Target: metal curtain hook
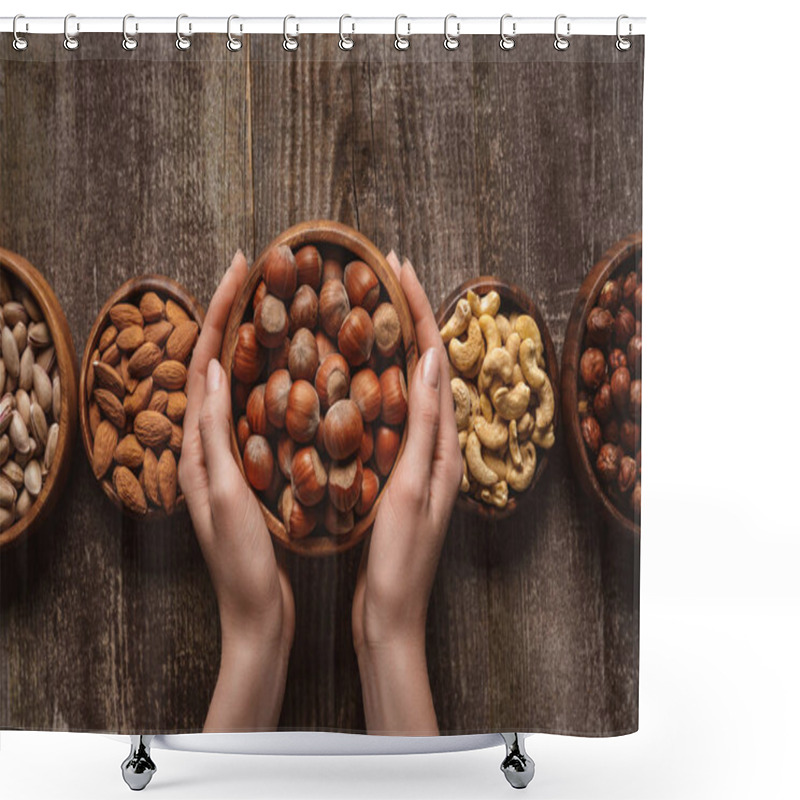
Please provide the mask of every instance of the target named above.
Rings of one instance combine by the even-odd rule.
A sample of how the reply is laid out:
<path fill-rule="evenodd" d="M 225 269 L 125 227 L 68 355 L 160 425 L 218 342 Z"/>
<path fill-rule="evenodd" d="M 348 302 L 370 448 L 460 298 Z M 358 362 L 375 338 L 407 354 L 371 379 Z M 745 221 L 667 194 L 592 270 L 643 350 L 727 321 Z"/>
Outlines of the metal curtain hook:
<path fill-rule="evenodd" d="M 122 42 L 122 48 L 129 51 L 135 50 L 139 43 L 138 40 L 127 32 L 127 24 L 129 19 L 135 19 L 134 15 L 130 14 L 127 14 L 123 17 L 122 30 L 123 37 Z M 138 23 L 135 23 L 135 29 L 138 33 Z"/>
<path fill-rule="evenodd" d="M 64 40 L 63 44 L 64 48 L 70 51 L 76 50 L 79 46 L 79 42 L 77 38 L 77 34 L 80 30 L 79 23 L 76 23 L 76 35 L 74 36 L 70 34 L 68 28 L 70 19 L 76 19 L 76 14 L 66 14 L 64 22 Z"/>
<path fill-rule="evenodd" d="M 191 40 L 181 32 L 181 20 L 188 18 L 188 14 L 179 14 L 176 19 L 176 48 L 182 51 L 187 50 L 191 45 Z M 191 21 L 189 24 L 189 35 L 191 35 L 192 28 Z"/>
<path fill-rule="evenodd" d="M 240 36 L 234 36 L 232 32 L 231 25 L 233 20 L 239 19 L 238 15 L 232 15 L 228 17 L 227 28 L 227 32 L 228 40 L 226 46 L 229 51 L 234 52 L 240 51 L 243 45 L 241 36 L 242 26 L 239 26 Z"/>
<path fill-rule="evenodd" d="M 560 20 L 568 17 L 564 14 L 560 14 L 555 17 L 554 29 L 555 38 L 554 43 L 554 48 L 560 51 L 566 50 L 569 46 L 569 40 L 560 34 L 558 29 Z M 567 21 L 567 36 L 570 36 L 570 23 Z"/>
<path fill-rule="evenodd" d="M 506 20 L 512 18 L 512 14 L 504 14 L 500 20 L 500 40 L 499 44 L 500 48 L 507 51 L 508 50 L 513 49 L 516 43 L 514 38 L 516 35 L 516 23 L 512 21 L 512 31 L 510 35 L 505 33 L 504 26 Z"/>
<path fill-rule="evenodd" d="M 349 14 L 345 14 L 340 17 L 339 24 L 339 33 L 340 39 L 338 44 L 340 49 L 344 51 L 350 51 L 354 46 L 354 42 L 351 36 L 355 29 L 355 24 L 351 24 L 351 35 L 346 35 L 343 31 L 343 25 L 345 20 L 353 18 Z"/>
<path fill-rule="evenodd" d="M 402 14 L 395 17 L 395 41 L 394 45 L 397 50 L 402 51 L 408 49 L 410 45 L 410 23 L 407 23 L 407 34 L 404 36 L 399 33 L 399 23 L 401 19 L 407 19 L 406 15 Z"/>
<path fill-rule="evenodd" d="M 23 51 L 28 48 L 29 42 L 25 38 L 20 36 L 17 29 L 18 20 L 25 19 L 25 15 L 19 14 L 14 16 L 12 25 L 13 41 L 13 46 L 16 51 Z M 25 22 L 25 30 L 28 31 L 28 24 Z"/>
<path fill-rule="evenodd" d="M 616 48 L 620 51 L 625 51 L 630 49 L 632 43 L 629 38 L 624 38 L 621 34 L 621 21 L 630 18 L 626 15 L 621 15 L 617 17 L 616 28 L 616 37 L 617 35 Z M 632 32 L 632 27 L 631 23 L 628 23 L 628 35 L 630 36 Z"/>
<path fill-rule="evenodd" d="M 450 19 L 457 19 L 457 15 L 453 14 L 449 14 L 445 17 L 444 24 L 444 39 L 443 44 L 446 49 L 451 51 L 459 48 L 460 22 L 456 21 L 456 32 L 454 35 L 449 33 L 448 27 Z"/>
<path fill-rule="evenodd" d="M 288 31 L 288 21 L 297 19 L 293 15 L 288 15 L 284 18 L 283 33 L 284 38 L 283 47 L 286 51 L 295 51 L 298 47 L 298 41 L 296 37 L 289 34 Z M 295 31 L 299 32 L 299 26 L 297 26 Z"/>

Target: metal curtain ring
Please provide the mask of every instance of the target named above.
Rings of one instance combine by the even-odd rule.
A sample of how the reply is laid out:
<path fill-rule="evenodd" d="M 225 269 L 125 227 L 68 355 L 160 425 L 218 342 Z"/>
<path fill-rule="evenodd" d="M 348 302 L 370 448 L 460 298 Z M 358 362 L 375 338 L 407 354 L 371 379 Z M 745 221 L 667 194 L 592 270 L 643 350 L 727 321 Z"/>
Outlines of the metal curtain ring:
<path fill-rule="evenodd" d="M 500 20 L 500 40 L 499 44 L 500 48 L 507 51 L 513 49 L 516 43 L 514 38 L 516 35 L 516 23 L 512 21 L 512 31 L 510 35 L 505 33 L 504 26 L 505 20 L 513 18 L 511 14 L 504 14 Z"/>
<path fill-rule="evenodd" d="M 191 40 L 181 32 L 181 20 L 188 18 L 188 14 L 179 14 L 176 19 L 176 48 L 182 51 L 187 50 L 191 45 Z M 190 21 L 189 26 L 189 35 L 191 35 L 192 26 Z"/>
<path fill-rule="evenodd" d="M 135 50 L 139 43 L 138 40 L 127 32 L 127 23 L 129 19 L 135 19 L 134 15 L 130 14 L 126 14 L 123 18 L 122 27 L 122 32 L 123 36 L 122 43 L 122 47 L 127 51 Z M 135 29 L 138 33 L 138 23 L 135 23 Z"/>
<path fill-rule="evenodd" d="M 616 37 L 617 35 L 616 48 L 620 51 L 626 51 L 631 48 L 631 43 L 630 39 L 622 37 L 620 30 L 621 26 L 621 21 L 630 18 L 626 15 L 621 15 L 617 17 L 616 28 Z M 628 35 L 631 35 L 632 29 L 632 25 L 628 22 Z"/>
<path fill-rule="evenodd" d="M 395 41 L 394 46 L 399 51 L 407 50 L 410 46 L 410 23 L 407 23 L 407 34 L 404 36 L 399 33 L 399 23 L 401 19 L 407 19 L 406 15 L 400 14 L 395 19 Z"/>
<path fill-rule="evenodd" d="M 455 35 L 449 33 L 448 27 L 450 19 L 457 19 L 457 15 L 453 14 L 448 14 L 444 20 L 444 37 L 443 46 L 448 50 L 453 51 L 459 47 L 460 23 L 458 20 L 456 23 L 456 31 Z"/>
<path fill-rule="evenodd" d="M 227 32 L 228 40 L 226 46 L 229 51 L 234 52 L 241 50 L 243 45 L 241 36 L 242 28 L 240 24 L 240 36 L 234 36 L 232 32 L 231 25 L 232 21 L 240 18 L 236 15 L 232 15 L 228 17 L 227 28 Z"/>
<path fill-rule="evenodd" d="M 80 30 L 79 23 L 76 23 L 76 35 L 74 36 L 69 33 L 68 27 L 70 18 L 71 19 L 77 18 L 75 14 L 66 14 L 64 22 L 64 40 L 63 44 L 64 48 L 70 51 L 76 50 L 79 46 L 79 42 L 77 38 L 77 34 Z"/>
<path fill-rule="evenodd" d="M 298 39 L 288 33 L 288 21 L 297 19 L 293 15 L 288 15 L 284 18 L 283 33 L 284 38 L 283 47 L 286 51 L 295 51 L 298 47 Z M 299 32 L 299 26 L 295 29 Z"/>
<path fill-rule="evenodd" d="M 28 48 L 29 42 L 23 37 L 21 37 L 17 31 L 18 20 L 25 19 L 24 15 L 19 14 L 14 16 L 12 25 L 13 41 L 13 46 L 16 51 L 23 51 Z M 25 30 L 28 31 L 28 26 L 26 22 L 25 26 Z"/>
<path fill-rule="evenodd" d="M 343 31 L 343 24 L 346 19 L 352 19 L 351 15 L 345 14 L 340 17 L 339 24 L 339 48 L 344 51 L 350 51 L 354 46 L 354 42 L 351 36 L 355 29 L 355 24 L 351 24 L 351 35 L 346 35 Z"/>
<path fill-rule="evenodd" d="M 555 17 L 554 28 L 554 33 L 555 37 L 554 44 L 555 49 L 562 51 L 566 50 L 569 46 L 569 40 L 560 34 L 558 29 L 560 20 L 568 17 L 564 14 L 560 14 Z M 567 36 L 570 36 L 570 24 L 568 21 L 567 26 Z"/>

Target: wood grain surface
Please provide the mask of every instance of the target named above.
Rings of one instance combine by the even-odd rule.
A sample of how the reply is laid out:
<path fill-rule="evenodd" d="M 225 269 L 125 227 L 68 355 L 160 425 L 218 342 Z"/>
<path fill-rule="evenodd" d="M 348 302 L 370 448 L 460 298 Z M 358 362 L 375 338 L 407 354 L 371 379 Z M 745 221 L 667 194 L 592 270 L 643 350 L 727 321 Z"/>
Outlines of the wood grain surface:
<path fill-rule="evenodd" d="M 0 244 L 25 256 L 50 280 L 68 316 L 80 354 L 96 314 L 110 293 L 133 274 L 158 271 L 183 283 L 205 305 L 238 246 L 250 260 L 278 233 L 303 219 L 332 218 L 356 227 L 384 250 L 410 257 L 435 308 L 460 281 L 489 272 L 524 287 L 543 311 L 559 354 L 572 302 L 585 273 L 611 243 L 641 228 L 643 38 L 626 53 L 615 50 L 612 37 L 573 37 L 569 51 L 556 53 L 550 36 L 526 37 L 510 53 L 499 50 L 496 37 L 464 37 L 458 50 L 446 53 L 439 37 L 418 36 L 404 54 L 394 50 L 392 37 L 361 37 L 349 54 L 338 50 L 336 37 L 304 36 L 296 53 L 283 52 L 277 36 L 248 37 L 241 53 L 228 53 L 224 36 L 198 35 L 187 52 L 178 54 L 171 36 L 151 36 L 130 54 L 121 49 L 118 35 L 91 34 L 74 54 L 64 51 L 59 37 L 36 37 L 27 53 L 15 53 L 9 35 L 0 39 Z M 429 669 L 441 730 L 450 733 L 515 730 L 601 735 L 633 731 L 638 725 L 638 542 L 606 526 L 578 490 L 561 440 L 524 518 L 487 523 L 455 511 L 434 588 L 428 623 Z M 125 732 L 193 732 L 201 730 L 218 670 L 219 628 L 214 594 L 187 515 L 146 526 L 119 515 L 94 480 L 83 452 L 75 448 L 72 480 L 51 523 L 19 548 L 0 556 L 0 727 Z M 288 729 L 364 730 L 364 717 L 350 629 L 350 608 L 359 548 L 338 558 L 314 560 L 289 558 L 299 620 L 280 726 Z"/>

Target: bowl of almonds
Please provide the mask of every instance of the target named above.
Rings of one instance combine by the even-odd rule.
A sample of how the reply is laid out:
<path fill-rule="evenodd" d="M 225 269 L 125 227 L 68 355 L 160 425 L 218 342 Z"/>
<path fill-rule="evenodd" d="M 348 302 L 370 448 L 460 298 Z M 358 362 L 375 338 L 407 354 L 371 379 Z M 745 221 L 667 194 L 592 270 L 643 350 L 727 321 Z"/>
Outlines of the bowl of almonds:
<path fill-rule="evenodd" d="M 0 325 L 2 340 L 2 357 L 0 361 L 0 548 L 20 540 L 42 522 L 55 505 L 66 483 L 76 430 L 77 408 L 77 359 L 67 320 L 53 290 L 41 274 L 23 257 L 0 248 Z"/>
<path fill-rule="evenodd" d="M 98 316 L 88 338 L 81 369 L 79 390 L 81 431 L 85 449 L 95 476 L 112 502 L 125 513 L 138 519 L 152 519 L 170 515 L 184 503 L 177 481 L 177 467 L 183 439 L 183 418 L 187 402 L 185 387 L 189 363 L 204 317 L 204 310 L 184 287 L 165 276 L 149 275 L 132 279 L 121 286 L 109 299 Z"/>
<path fill-rule="evenodd" d="M 514 513 L 531 494 L 546 468 L 549 451 L 555 442 L 559 419 L 558 370 L 555 351 L 549 331 L 539 310 L 524 291 L 494 276 L 482 276 L 463 283 L 444 301 L 437 314 L 437 320 L 450 362 L 451 383 L 464 470 L 458 504 L 467 511 L 489 519 L 502 519 Z"/>

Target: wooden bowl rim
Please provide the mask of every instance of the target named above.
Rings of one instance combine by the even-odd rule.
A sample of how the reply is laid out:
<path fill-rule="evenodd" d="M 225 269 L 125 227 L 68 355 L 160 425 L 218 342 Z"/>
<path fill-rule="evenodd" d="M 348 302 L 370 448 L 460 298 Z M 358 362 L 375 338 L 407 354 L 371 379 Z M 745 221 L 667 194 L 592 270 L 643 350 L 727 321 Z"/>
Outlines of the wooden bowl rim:
<path fill-rule="evenodd" d="M 578 379 L 577 368 L 571 368 L 566 361 L 573 356 L 576 366 L 579 361 L 589 312 L 594 306 L 604 283 L 628 261 L 642 252 L 642 233 L 640 231 L 623 238 L 609 247 L 588 273 L 581 285 L 575 300 L 568 324 L 562 355 L 562 398 L 564 422 L 573 466 L 579 473 L 580 482 L 586 492 L 602 509 L 606 516 L 630 534 L 640 535 L 640 525 L 620 510 L 603 489 L 588 458 L 580 429 L 577 406 Z"/>
<path fill-rule="evenodd" d="M 418 359 L 416 335 L 406 297 L 397 277 L 380 250 L 364 235 L 351 227 L 332 220 L 319 219 L 299 223 L 282 232 L 266 246 L 255 260 L 244 283 L 237 294 L 226 326 L 222 349 L 222 365 L 232 390 L 232 360 L 238 328 L 259 282 L 263 257 L 273 247 L 287 244 L 293 251 L 305 245 L 325 246 L 330 245 L 342 247 L 372 268 L 397 309 L 401 324 L 405 354 L 405 375 L 409 387 Z M 356 546 L 370 531 L 386 488 L 391 480 L 405 447 L 408 426 L 404 423 L 400 443 L 395 462 L 368 514 L 359 519 L 352 531 L 342 536 L 312 534 L 300 539 L 290 539 L 281 520 L 275 516 L 256 493 L 262 512 L 272 537 L 291 552 L 308 557 L 322 557 L 340 554 Z M 237 465 L 244 477 L 244 467 L 236 438 L 235 425 L 231 425 L 232 448 Z"/>
<path fill-rule="evenodd" d="M 0 549 L 13 543 L 19 544 L 45 520 L 56 504 L 66 484 L 69 472 L 64 472 L 70 460 L 76 433 L 77 415 L 76 411 L 77 357 L 69 324 L 53 288 L 40 272 L 23 256 L 0 247 L 0 265 L 14 275 L 31 293 L 42 312 L 51 332 L 59 373 L 61 377 L 62 405 L 59 421 L 59 437 L 52 466 L 40 494 L 32 505 L 29 513 L 0 534 Z M 66 377 L 71 373 L 71 381 Z"/>
<path fill-rule="evenodd" d="M 554 429 L 557 443 L 560 424 L 559 366 L 556 352 L 548 326 L 540 310 L 528 293 L 518 286 L 494 275 L 483 275 L 467 280 L 449 294 L 439 307 L 436 315 L 437 325 L 441 329 L 454 310 L 458 300 L 465 296 L 470 289 L 481 295 L 491 290 L 497 291 L 501 297 L 501 314 L 503 300 L 514 305 L 517 311 L 528 314 L 533 317 L 540 330 L 547 360 L 546 371 L 550 379 L 554 395 Z M 549 456 L 552 449 L 546 450 L 537 447 L 537 465 L 531 485 L 523 492 L 510 494 L 508 505 L 502 509 L 487 505 L 459 491 L 457 499 L 458 507 L 468 512 L 490 520 L 502 520 L 511 516 L 528 503 L 549 462 Z"/>
<path fill-rule="evenodd" d="M 109 320 L 110 309 L 118 303 L 125 302 L 135 295 L 150 291 L 154 291 L 175 301 L 202 327 L 205 315 L 204 309 L 193 295 L 181 284 L 171 278 L 160 274 L 150 273 L 128 279 L 111 294 L 96 317 L 86 342 L 80 370 L 79 395 L 79 409 L 81 436 L 90 467 L 92 462 L 93 442 L 89 421 L 88 408 L 89 404 L 86 395 L 86 379 L 91 357 Z M 123 504 L 108 477 L 98 481 L 106 495 L 121 512 L 132 519 L 149 522 L 172 517 L 162 508 L 153 508 L 149 505 L 144 515 L 135 514 Z M 182 493 L 177 496 L 174 514 L 184 506 L 185 499 Z"/>

